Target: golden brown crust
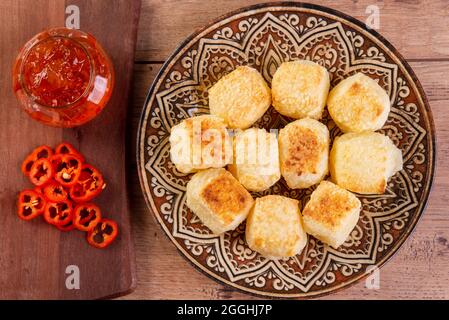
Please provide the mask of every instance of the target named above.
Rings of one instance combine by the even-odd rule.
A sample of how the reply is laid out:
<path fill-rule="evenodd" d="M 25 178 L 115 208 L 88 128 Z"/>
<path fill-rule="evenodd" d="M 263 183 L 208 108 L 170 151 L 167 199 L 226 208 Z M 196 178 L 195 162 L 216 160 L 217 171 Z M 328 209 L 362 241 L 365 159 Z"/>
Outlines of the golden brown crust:
<path fill-rule="evenodd" d="M 339 128 L 344 132 L 355 132 L 372 131 L 380 129 L 387 119 L 390 108 L 390 101 L 386 92 L 379 86 L 377 82 L 362 73 L 358 73 L 343 80 L 332 89 L 327 100 L 327 104 L 330 115 Z"/>
<path fill-rule="evenodd" d="M 228 172 L 220 175 L 215 178 L 202 189 L 200 196 L 211 210 L 222 219 L 223 223 L 231 223 L 234 218 L 235 214 L 244 210 L 252 199 L 249 194 L 238 181 L 234 179 L 230 173 Z"/>
<path fill-rule="evenodd" d="M 358 96 L 362 97 L 364 99 L 368 99 L 371 97 L 371 93 L 367 88 L 356 82 L 351 85 L 349 92 L 349 96 L 353 99 Z M 372 120 L 381 115 L 384 109 L 377 99 L 373 101 L 372 102 L 371 106 L 373 110 L 371 117 Z M 359 108 L 358 112 L 362 111 Z"/>
<path fill-rule="evenodd" d="M 306 64 L 296 63 L 284 63 L 281 65 L 280 72 L 282 72 L 283 77 L 281 85 L 287 85 L 291 83 L 295 83 L 295 89 L 298 91 L 308 92 L 309 91 L 315 90 L 317 86 L 319 86 L 323 78 L 323 73 L 322 69 L 318 66 L 313 64 Z M 282 99 L 283 97 L 278 95 L 276 90 L 273 94 L 273 103 L 278 102 L 274 99 Z M 292 88 L 288 87 L 288 91 Z"/>
<path fill-rule="evenodd" d="M 349 192 L 327 181 L 323 181 L 320 185 L 318 190 L 313 193 L 311 200 L 304 209 L 303 214 L 304 217 L 311 217 L 313 220 L 326 226 L 330 229 L 334 230 L 339 227 L 341 222 L 351 211 L 360 206 L 360 203 L 356 197 Z"/>
<path fill-rule="evenodd" d="M 293 127 L 289 133 L 289 137 L 290 139 L 288 148 L 289 158 L 285 160 L 284 166 L 285 170 L 293 171 L 299 174 L 306 172 L 315 174 L 317 169 L 317 165 L 324 148 L 323 144 L 318 141 L 316 133 L 307 128 Z"/>
<path fill-rule="evenodd" d="M 354 122 L 369 121 L 374 121 L 377 117 L 381 115 L 384 109 L 378 98 L 373 93 L 369 88 L 355 81 L 350 87 L 348 91 L 347 96 L 343 96 L 334 103 L 347 106 L 352 110 L 353 110 Z M 369 112 L 365 112 L 368 104 L 370 109 Z"/>
<path fill-rule="evenodd" d="M 239 66 L 233 71 L 223 77 L 209 89 L 209 106 L 211 114 L 217 115 L 224 119 L 230 128 L 237 128 L 244 129 L 249 127 L 261 117 L 269 107 L 271 103 L 271 90 L 260 73 L 256 70 L 247 66 Z"/>
<path fill-rule="evenodd" d="M 319 65 L 311 61 L 303 60 L 283 62 L 274 75 L 272 82 L 272 103 L 274 108 L 280 113 L 289 117 L 297 119 L 308 117 L 315 119 L 321 118 L 330 86 L 328 73 L 326 69 Z"/>
<path fill-rule="evenodd" d="M 304 118 L 293 122 L 289 124 L 284 128 L 280 130 L 279 137 L 279 144 L 280 166 L 282 175 L 290 188 L 307 188 L 321 181 L 328 172 L 328 162 L 329 144 L 330 142 L 328 128 L 323 124 L 315 119 Z"/>
<path fill-rule="evenodd" d="M 387 184 L 386 180 L 381 180 L 383 181 L 380 181 L 377 187 L 378 192 L 383 192 L 381 193 L 385 192 L 387 185 Z"/>
<path fill-rule="evenodd" d="M 347 133 L 334 139 L 333 147 L 330 154 L 330 170 L 333 181 L 342 187 L 351 191 L 363 194 L 381 194 L 385 192 L 388 180 L 394 173 L 402 168 L 402 159 L 400 150 L 396 147 L 388 137 L 382 134 L 374 132 L 364 132 L 360 133 Z"/>
<path fill-rule="evenodd" d="M 325 243 L 337 249 L 343 242 L 344 243 L 356 225 L 360 215 L 361 204 L 357 197 L 348 191 L 328 181 L 322 181 L 315 191 L 314 190 L 309 201 L 306 205 L 303 211 L 303 218 L 305 231 Z"/>
<path fill-rule="evenodd" d="M 304 231 L 300 212 L 297 200 L 277 195 L 268 195 L 257 199 L 254 206 L 248 217 L 246 228 L 246 240 L 249 246 L 254 250 L 269 258 L 278 258 L 292 256 L 299 253 L 303 249 L 307 242 L 307 235 Z"/>
<path fill-rule="evenodd" d="M 189 209 L 196 214 L 201 221 L 215 234 L 219 234 L 237 228 L 240 223 L 245 220 L 253 205 L 254 201 L 249 193 L 229 172 L 222 168 L 210 169 L 200 171 L 193 175 L 186 187 L 186 203 Z"/>

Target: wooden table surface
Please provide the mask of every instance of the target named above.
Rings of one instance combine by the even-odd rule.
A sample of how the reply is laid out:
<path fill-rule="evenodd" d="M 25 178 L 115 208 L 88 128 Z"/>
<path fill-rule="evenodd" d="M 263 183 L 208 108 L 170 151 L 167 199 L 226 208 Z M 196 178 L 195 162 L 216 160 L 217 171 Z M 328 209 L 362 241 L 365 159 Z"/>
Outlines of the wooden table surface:
<path fill-rule="evenodd" d="M 368 16 L 366 10 L 369 5 L 377 5 L 380 10 L 380 33 L 393 44 L 411 65 L 423 85 L 433 112 L 437 134 L 437 167 L 433 187 L 426 210 L 415 231 L 399 251 L 380 271 L 380 290 L 366 289 L 364 281 L 325 298 L 332 299 L 449 299 L 449 189 L 449 89 L 449 2 L 445 0 L 403 0 L 379 2 L 372 0 L 322 0 L 309 2 L 331 7 L 365 22 Z M 205 0 L 143 0 L 142 5 L 134 67 L 132 102 L 128 117 L 128 179 L 131 211 L 136 255 L 138 284 L 136 290 L 124 299 L 250 299 L 255 298 L 210 279 L 195 269 L 180 255 L 155 221 L 148 210 L 141 192 L 136 168 L 135 149 L 136 134 L 140 115 L 146 94 L 161 65 L 181 41 L 195 30 L 219 16 L 235 9 L 264 1 L 242 0 Z"/>

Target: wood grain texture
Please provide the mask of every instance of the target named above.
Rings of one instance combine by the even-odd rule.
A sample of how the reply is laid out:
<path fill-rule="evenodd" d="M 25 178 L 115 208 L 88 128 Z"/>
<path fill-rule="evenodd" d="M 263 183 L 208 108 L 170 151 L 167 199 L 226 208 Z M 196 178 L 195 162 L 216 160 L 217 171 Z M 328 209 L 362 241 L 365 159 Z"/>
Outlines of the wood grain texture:
<path fill-rule="evenodd" d="M 411 62 L 411 64 L 428 96 L 435 120 L 437 140 L 437 165 L 436 176 L 427 207 L 413 234 L 393 257 L 380 271 L 380 290 L 367 289 L 363 280 L 351 287 L 325 297 L 323 299 L 449 299 L 449 266 L 447 262 L 449 257 L 449 220 L 446 207 L 449 200 L 449 164 L 446 159 L 449 152 L 449 85 L 446 75 L 449 68 L 449 62 L 431 61 Z M 137 63 L 134 70 L 133 102 L 130 116 L 132 120 L 130 142 L 133 148 L 129 154 L 129 176 L 130 198 L 137 264 L 138 285 L 135 291 L 124 298 L 129 299 L 184 299 L 188 297 L 192 299 L 251 299 L 255 297 L 216 282 L 198 271 L 180 255 L 156 222 L 146 205 L 140 189 L 135 160 L 135 141 L 140 114 L 147 92 L 162 64 L 145 64 Z"/>
<path fill-rule="evenodd" d="M 401 54 L 407 59 L 418 59 L 427 58 L 449 59 L 449 38 L 448 34 L 449 26 L 449 3 L 445 0 L 418 0 L 386 1 L 364 0 L 353 1 L 345 0 L 341 1 L 327 0 L 308 0 L 307 2 L 329 7 L 350 15 L 362 21 L 366 21 L 369 15 L 366 11 L 368 6 L 375 5 L 380 9 L 380 27 L 378 31 L 396 47 L 400 49 Z M 190 35 L 194 30 L 203 26 L 220 16 L 236 9 L 258 3 L 272 2 L 268 0 L 209 0 L 206 5 L 204 0 L 144 0 L 142 4 L 142 14 L 139 26 L 136 57 L 137 61 L 164 61 L 183 39 Z"/>
<path fill-rule="evenodd" d="M 1 64 L 0 151 L 2 155 L 0 183 L 0 279 L 0 298 L 79 299 L 101 298 L 130 292 L 136 284 L 133 247 L 130 232 L 129 212 L 126 188 L 125 153 L 126 118 L 139 10 L 140 0 L 127 2 L 106 0 L 89 2 L 79 0 L 59 1 L 39 1 L 24 0 L 20 1 L 2 1 L 0 7 L 0 29 L 4 35 L 1 39 Z M 60 129 L 47 127 L 29 118 L 19 107 L 11 87 L 11 66 L 20 47 L 36 33 L 53 26 L 64 26 L 65 8 L 67 4 L 77 4 L 81 13 L 81 29 L 92 33 L 110 55 L 117 75 L 114 92 L 107 107 L 95 120 L 77 129 Z M 106 250 L 97 250 L 87 244 L 84 234 L 80 232 L 62 233 L 42 221 L 22 222 L 16 215 L 15 201 L 18 191 L 31 185 L 20 173 L 20 164 L 28 152 L 38 145 L 45 144 L 54 146 L 66 139 L 80 149 L 89 162 L 101 170 L 106 180 L 107 189 L 95 202 L 103 209 L 104 215 L 117 221 L 121 232 L 115 244 Z M 67 290 L 65 283 L 67 275 L 65 271 L 68 265 L 77 265 L 80 271 L 80 290 Z"/>
<path fill-rule="evenodd" d="M 61 139 L 62 131 L 50 128 L 43 130 L 42 125 L 30 119 L 19 107 L 16 99 L 13 94 L 11 82 L 11 72 L 12 64 L 21 46 L 38 31 L 50 26 L 57 26 L 63 24 L 63 15 L 56 13 L 64 11 L 64 4 L 57 1 L 38 1 L 35 7 L 30 7 L 30 3 L 11 1 L 1 1 L 0 10 L 0 29 L 3 35 L 0 39 L 1 60 L 0 58 L 1 78 L 0 93 L 2 98 L 0 109 L 1 128 L 0 133 L 0 154 L 2 154 L 0 184 L 0 267 L 3 271 L 0 275 L 0 298 L 21 298 L 48 297 L 52 296 L 54 291 L 59 289 L 58 278 L 48 271 L 48 266 L 59 266 L 59 244 L 61 236 L 59 232 L 49 232 L 37 220 L 26 224 L 19 220 L 16 214 L 15 200 L 18 191 L 23 189 L 30 184 L 21 174 L 19 165 L 26 155 L 29 149 L 42 143 L 55 144 Z M 45 286 L 40 285 L 45 282 Z"/>

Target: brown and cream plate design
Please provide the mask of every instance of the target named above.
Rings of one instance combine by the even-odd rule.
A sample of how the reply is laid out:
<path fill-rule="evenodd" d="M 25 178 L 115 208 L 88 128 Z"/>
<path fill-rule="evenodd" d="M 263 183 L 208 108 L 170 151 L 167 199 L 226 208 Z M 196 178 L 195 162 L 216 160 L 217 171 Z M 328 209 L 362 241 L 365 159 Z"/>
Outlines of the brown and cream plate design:
<path fill-rule="evenodd" d="M 431 187 L 435 164 L 435 138 L 432 115 L 422 88 L 410 67 L 392 46 L 376 32 L 368 29 L 360 22 L 342 13 L 315 5 L 292 3 L 274 3 L 253 6 L 228 14 L 189 37 L 171 56 L 162 68 L 150 89 L 142 115 L 139 129 L 137 158 L 141 184 L 149 208 L 169 238 L 189 261 L 212 278 L 249 293 L 274 297 L 311 297 L 329 293 L 352 284 L 363 277 L 375 266 L 379 267 L 395 253 L 412 231 L 423 212 Z M 297 59 L 309 59 L 326 67 L 330 74 L 332 86 L 351 74 L 362 72 L 376 79 L 389 94 L 393 107 L 383 130 L 403 152 L 404 168 L 391 178 L 385 195 L 359 196 L 363 206 L 359 222 L 346 242 L 337 251 L 312 237 L 301 254 L 287 259 L 269 260 L 252 251 L 246 244 L 244 234 L 245 224 L 220 236 L 214 236 L 186 206 L 185 188 L 190 176 L 178 172 L 169 157 L 169 129 L 183 119 L 208 112 L 208 89 L 225 74 L 241 65 L 249 65 L 258 69 L 269 84 L 275 71 L 282 62 Z M 300 200 L 302 208 L 313 189 L 290 190 L 282 179 L 266 192 L 252 193 L 254 197 L 270 194 L 279 194 Z M 256 125 L 267 129 L 281 128 L 291 120 L 270 109 Z M 322 121 L 329 126 L 332 138 L 341 133 L 326 115 Z"/>

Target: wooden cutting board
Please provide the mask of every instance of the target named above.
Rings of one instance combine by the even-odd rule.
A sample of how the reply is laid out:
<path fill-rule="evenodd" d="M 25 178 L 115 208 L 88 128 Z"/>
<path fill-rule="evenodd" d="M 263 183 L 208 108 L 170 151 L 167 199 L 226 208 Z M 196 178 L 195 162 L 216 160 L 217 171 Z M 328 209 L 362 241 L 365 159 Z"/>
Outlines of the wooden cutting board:
<path fill-rule="evenodd" d="M 140 0 L 125 1 L 115 0 L 78 1 L 44 0 L 3 0 L 0 4 L 0 75 L 0 286 L 0 299 L 92 299 L 118 296 L 131 292 L 136 285 L 135 262 L 130 226 L 126 184 L 125 155 L 126 118 L 138 20 L 141 5 Z M 74 129 L 58 129 L 45 126 L 31 119 L 20 107 L 12 91 L 11 70 L 13 62 L 22 45 L 34 35 L 50 27 L 65 26 L 68 15 L 65 8 L 70 5 L 77 5 L 80 13 L 80 29 L 94 35 L 112 59 L 116 76 L 116 82 L 113 94 L 106 108 L 96 119 L 81 127 Z M 98 167 L 106 178 L 107 189 L 95 200 L 106 216 L 118 221 L 120 233 L 115 243 L 105 250 L 98 250 L 87 245 L 84 233 L 76 231 L 62 233 L 38 219 L 30 222 L 21 221 L 16 214 L 16 198 L 19 191 L 30 186 L 28 180 L 21 175 L 20 164 L 29 151 L 39 145 L 46 144 L 53 146 L 64 140 L 73 143 L 85 156 L 87 161 Z M 79 289 L 66 285 L 67 278 L 71 279 L 79 273 Z"/>

